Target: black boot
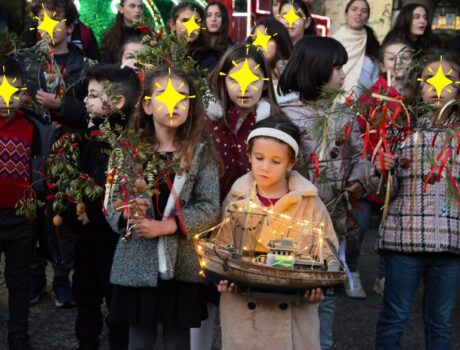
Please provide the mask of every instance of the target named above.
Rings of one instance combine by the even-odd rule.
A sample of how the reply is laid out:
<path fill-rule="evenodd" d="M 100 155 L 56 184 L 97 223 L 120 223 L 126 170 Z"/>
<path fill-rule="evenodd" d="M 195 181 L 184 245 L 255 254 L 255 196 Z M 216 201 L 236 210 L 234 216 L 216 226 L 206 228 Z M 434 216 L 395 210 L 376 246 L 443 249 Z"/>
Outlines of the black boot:
<path fill-rule="evenodd" d="M 29 338 L 27 334 L 21 333 L 10 333 L 9 332 L 8 337 L 9 350 L 33 350 L 29 343 Z"/>

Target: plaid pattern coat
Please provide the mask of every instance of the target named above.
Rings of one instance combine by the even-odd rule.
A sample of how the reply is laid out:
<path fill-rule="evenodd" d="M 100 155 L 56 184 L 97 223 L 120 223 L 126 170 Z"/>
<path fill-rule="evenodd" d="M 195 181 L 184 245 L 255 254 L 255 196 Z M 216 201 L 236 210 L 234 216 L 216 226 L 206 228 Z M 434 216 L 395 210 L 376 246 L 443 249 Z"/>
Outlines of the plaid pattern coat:
<path fill-rule="evenodd" d="M 448 200 L 448 191 L 452 189 L 451 184 L 451 179 L 446 173 L 446 167 L 450 171 L 456 183 L 460 181 L 460 166 L 459 157 L 456 153 L 458 138 L 449 141 L 443 151 L 443 146 L 450 135 L 460 130 L 459 117 L 441 128 L 432 126 L 430 120 L 426 117 L 419 122 L 416 131 L 410 135 L 407 142 L 397 149 L 398 160 L 395 166 L 394 185 L 393 190 L 394 198 L 389 205 L 388 216 L 378 232 L 377 249 L 405 253 L 419 253 L 423 252 L 434 253 L 443 252 L 460 253 L 460 208 L 455 200 Z M 425 180 L 432 169 L 441 163 L 448 148 L 452 150 L 439 180 L 432 183 Z M 442 150 L 444 154 L 437 163 L 433 163 Z M 438 173 L 437 169 L 432 176 L 434 180 Z M 424 189 L 427 181 L 426 191 Z"/>

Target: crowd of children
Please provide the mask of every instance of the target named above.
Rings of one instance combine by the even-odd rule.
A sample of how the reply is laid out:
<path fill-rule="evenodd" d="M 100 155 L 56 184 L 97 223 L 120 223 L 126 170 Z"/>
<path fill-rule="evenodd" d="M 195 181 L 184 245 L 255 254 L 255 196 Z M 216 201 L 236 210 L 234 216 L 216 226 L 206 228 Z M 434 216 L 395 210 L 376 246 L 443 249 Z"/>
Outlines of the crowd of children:
<path fill-rule="evenodd" d="M 114 24 L 103 35 L 99 52 L 92 30 L 80 21 L 72 0 L 38 0 L 32 8 L 36 19 L 21 35 L 22 49 L 1 53 L 0 98 L 0 248 L 5 257 L 5 279 L 9 294 L 8 349 L 31 350 L 28 334 L 29 305 L 38 302 L 46 287 L 45 266 L 51 261 L 56 307 L 77 307 L 75 331 L 79 349 L 98 349 L 105 320 L 111 349 L 153 349 L 160 334 L 166 349 L 210 350 L 217 331 L 222 333 L 222 349 L 332 349 L 336 288 L 306 290 L 301 301 L 253 299 L 250 303 L 235 283 L 223 280 L 215 287 L 201 277 L 192 237 L 217 224 L 229 209 L 248 206 L 250 202 L 300 220 L 323 224 L 323 237 L 330 242 L 324 251 L 325 268 L 336 272 L 343 263 L 348 274 L 344 292 L 351 298 L 367 298 L 357 269 L 361 244 L 368 228 L 372 207 L 384 207 L 375 247 L 380 255 L 379 271 L 374 288 L 384 299 L 376 329 L 375 349 L 398 349 L 420 281 L 424 279 L 424 318 L 427 349 L 453 349 L 451 315 L 460 280 L 459 118 L 460 60 L 456 38 L 444 48 L 432 33 L 428 9 L 419 3 L 405 6 L 381 46 L 367 23 L 371 10 L 367 0 L 350 0 L 345 7 L 345 24 L 331 38 L 317 36 L 308 0 L 273 1 L 272 15 L 256 23 L 245 43 L 234 43 L 229 35 L 229 14 L 221 2 L 211 1 L 204 10 L 193 2 L 181 2 L 172 8 L 168 39 L 183 47 L 195 64 L 193 72 L 171 52 L 162 52 L 157 65 L 141 61 L 143 53 L 161 44 L 163 33 L 138 24 L 143 12 L 142 0 L 121 0 Z M 30 31 L 49 17 L 58 21 L 51 33 L 41 29 Z M 446 84 L 442 89 L 432 86 L 434 76 L 443 73 Z M 261 222 L 260 242 L 268 242 L 267 222 Z M 184 23 L 192 19 L 201 24 L 191 30 Z M 101 307 L 105 301 L 109 313 L 105 319 Z M 50 154 L 66 163 L 50 162 Z"/>

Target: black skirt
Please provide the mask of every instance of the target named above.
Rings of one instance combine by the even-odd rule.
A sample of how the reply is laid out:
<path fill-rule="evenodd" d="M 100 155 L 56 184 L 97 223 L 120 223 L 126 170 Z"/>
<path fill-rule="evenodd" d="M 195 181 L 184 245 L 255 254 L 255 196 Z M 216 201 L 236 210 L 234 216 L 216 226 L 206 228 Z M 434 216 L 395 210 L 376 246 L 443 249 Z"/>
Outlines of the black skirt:
<path fill-rule="evenodd" d="M 159 323 L 170 326 L 179 326 L 189 328 L 196 328 L 201 326 L 201 321 L 208 317 L 206 303 L 206 296 L 205 285 L 200 283 L 191 283 L 174 280 L 158 280 L 158 287 L 134 287 L 114 286 L 112 299 L 109 316 L 111 320 L 120 322 L 122 321 L 148 328 L 154 328 Z"/>

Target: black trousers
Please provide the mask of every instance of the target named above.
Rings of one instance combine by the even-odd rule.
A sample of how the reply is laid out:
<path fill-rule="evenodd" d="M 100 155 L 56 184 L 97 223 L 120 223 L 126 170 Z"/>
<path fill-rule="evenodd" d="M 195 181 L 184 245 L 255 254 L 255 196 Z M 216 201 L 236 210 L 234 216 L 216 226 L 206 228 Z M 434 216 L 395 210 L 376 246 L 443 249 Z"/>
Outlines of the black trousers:
<path fill-rule="evenodd" d="M 27 334 L 28 328 L 30 281 L 30 271 L 36 239 L 36 228 L 35 224 L 24 220 L 15 216 L 13 211 L 8 213 L 4 210 L 0 210 L 0 251 L 5 255 L 5 268 L 4 272 L 5 280 L 8 291 L 9 314 L 8 329 L 9 333 L 22 334 Z"/>
<path fill-rule="evenodd" d="M 108 309 L 110 309 L 112 294 L 112 286 L 110 282 L 110 272 L 115 248 L 119 237 L 106 226 L 97 226 L 89 224 L 88 226 L 80 226 L 81 230 L 77 234 L 73 283 L 74 296 L 77 306 L 77 317 L 75 326 L 76 336 L 81 346 L 97 350 L 103 323 L 103 315 L 101 309 L 102 304 L 105 300 Z M 106 320 L 109 334 L 110 349 L 128 349 L 129 327 L 128 323 Z"/>

